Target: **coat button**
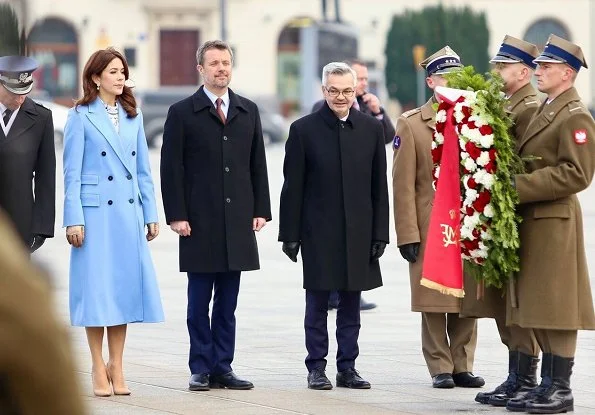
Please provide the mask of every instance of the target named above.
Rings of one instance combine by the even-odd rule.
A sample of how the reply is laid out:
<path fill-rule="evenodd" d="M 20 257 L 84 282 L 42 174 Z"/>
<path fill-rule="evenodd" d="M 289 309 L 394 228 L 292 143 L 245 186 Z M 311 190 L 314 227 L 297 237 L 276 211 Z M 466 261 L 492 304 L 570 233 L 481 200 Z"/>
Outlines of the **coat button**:
<path fill-rule="evenodd" d="M 133 177 L 129 174 L 125 177 L 129 180 L 133 179 L 131 178 Z"/>
<path fill-rule="evenodd" d="M 109 175 L 111 176 L 108 176 L 108 180 L 111 181 L 113 180 L 113 176 Z"/>
<path fill-rule="evenodd" d="M 129 203 L 132 204 L 134 203 L 134 200 L 133 199 L 129 199 Z"/>
<path fill-rule="evenodd" d="M 228 140 L 228 137 L 227 136 L 223 136 L 223 140 L 226 141 Z"/>
<path fill-rule="evenodd" d="M 131 155 L 132 153 L 132 156 L 134 156 L 136 155 L 136 151 L 132 151 Z"/>
<path fill-rule="evenodd" d="M 112 205 L 113 203 L 113 201 L 112 200 L 108 200 L 108 205 Z"/>
<path fill-rule="evenodd" d="M 102 156 L 106 156 L 106 152 L 104 151 L 102 151 L 101 154 Z"/>
<path fill-rule="evenodd" d="M 225 167 L 225 172 L 229 172 L 230 171 L 229 167 Z"/>
<path fill-rule="evenodd" d="M 226 198 L 226 202 L 229 203 L 231 202 L 231 199 L 230 198 Z"/>

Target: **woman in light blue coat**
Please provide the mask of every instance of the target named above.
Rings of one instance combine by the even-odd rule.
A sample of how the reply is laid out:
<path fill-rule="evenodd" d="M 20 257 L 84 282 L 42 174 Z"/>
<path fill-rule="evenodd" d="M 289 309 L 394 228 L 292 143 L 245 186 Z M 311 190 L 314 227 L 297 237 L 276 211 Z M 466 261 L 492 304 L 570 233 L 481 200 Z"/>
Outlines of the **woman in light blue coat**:
<path fill-rule="evenodd" d="M 130 89 L 125 83 L 129 76 L 127 63 L 120 53 L 111 48 L 95 52 L 86 64 L 83 75 L 83 96 L 69 112 L 64 139 L 64 183 L 65 187 L 64 222 L 68 242 L 72 245 L 70 265 L 70 314 L 72 325 L 85 327 L 92 358 L 92 381 L 95 395 L 102 396 L 131 394 L 123 377 L 122 360 L 127 324 L 135 322 L 161 322 L 164 318 L 155 272 L 147 242 L 155 238 L 159 232 L 157 211 L 142 118 Z M 106 367 L 102 353 L 104 328 L 107 328 L 109 359 Z"/>

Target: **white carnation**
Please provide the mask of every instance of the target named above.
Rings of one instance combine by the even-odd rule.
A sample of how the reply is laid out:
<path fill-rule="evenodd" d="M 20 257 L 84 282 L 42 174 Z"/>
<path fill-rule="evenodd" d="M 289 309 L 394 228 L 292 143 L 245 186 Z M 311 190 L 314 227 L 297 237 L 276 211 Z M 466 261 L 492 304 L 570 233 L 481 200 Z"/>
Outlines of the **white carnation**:
<path fill-rule="evenodd" d="M 480 133 L 479 141 L 479 145 L 480 143 L 481 147 L 486 148 L 488 149 L 492 147 L 494 142 L 494 138 L 493 134 L 485 135 L 481 135 Z"/>
<path fill-rule="evenodd" d="M 464 166 L 468 171 L 473 172 L 477 170 L 477 166 L 475 162 L 473 161 L 471 157 L 465 159 L 463 164 Z"/>
<path fill-rule="evenodd" d="M 485 206 L 483 214 L 487 217 L 491 219 L 494 215 L 494 210 L 490 202 Z"/>
<path fill-rule="evenodd" d="M 478 197 L 478 192 L 474 189 L 468 189 L 465 193 L 465 198 L 464 205 L 466 206 L 471 205 L 473 201 L 475 201 Z"/>
<path fill-rule="evenodd" d="M 490 160 L 489 152 L 485 151 L 482 151 L 480 155 L 476 161 L 478 165 L 483 167 L 484 166 L 488 164 Z"/>
<path fill-rule="evenodd" d="M 434 141 L 438 144 L 443 144 L 444 142 L 444 136 L 442 133 L 436 132 L 434 134 Z"/>
<path fill-rule="evenodd" d="M 447 114 L 445 110 L 441 110 L 437 112 L 436 117 L 436 122 L 438 123 L 442 123 L 446 122 L 446 116 Z"/>
<path fill-rule="evenodd" d="M 472 240 L 476 239 L 475 238 L 472 233 L 473 229 L 469 227 L 465 226 L 462 226 L 460 231 L 461 239 Z"/>

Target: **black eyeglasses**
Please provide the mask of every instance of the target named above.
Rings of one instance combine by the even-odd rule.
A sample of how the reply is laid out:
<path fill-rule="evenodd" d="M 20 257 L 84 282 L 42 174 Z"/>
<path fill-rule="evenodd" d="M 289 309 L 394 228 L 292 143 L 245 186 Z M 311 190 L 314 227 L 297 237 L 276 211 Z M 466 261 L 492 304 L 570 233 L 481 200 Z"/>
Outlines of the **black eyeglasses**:
<path fill-rule="evenodd" d="M 343 90 L 341 91 L 334 88 L 329 88 L 325 87 L 325 89 L 329 95 L 330 96 L 334 98 L 338 97 L 341 93 L 345 98 L 349 98 L 354 95 L 355 91 L 354 89 L 349 89 Z"/>

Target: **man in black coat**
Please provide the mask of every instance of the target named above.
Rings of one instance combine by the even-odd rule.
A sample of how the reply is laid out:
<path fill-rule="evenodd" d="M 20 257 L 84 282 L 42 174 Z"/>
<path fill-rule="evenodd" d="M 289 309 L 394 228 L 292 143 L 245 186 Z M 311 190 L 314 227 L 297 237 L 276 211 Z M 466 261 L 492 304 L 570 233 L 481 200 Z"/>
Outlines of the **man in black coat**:
<path fill-rule="evenodd" d="M 352 107 L 375 117 L 381 121 L 384 134 L 384 142 L 387 144 L 392 142 L 395 134 L 395 128 L 390 118 L 381 104 L 379 98 L 375 95 L 367 91 L 368 85 L 368 70 L 365 61 L 355 59 L 346 62 L 355 72 L 357 77 L 356 88 L 356 98 L 353 102 Z M 338 292 L 332 291 L 330 295 L 328 305 L 329 309 L 336 309 L 338 305 Z M 370 310 L 376 308 L 376 304 L 371 302 L 366 302 L 362 297 L 360 300 L 360 310 Z M 322 99 L 314 104 L 311 112 L 317 112 L 323 105 L 326 101 Z"/>
<path fill-rule="evenodd" d="M 307 351 L 308 387 L 312 389 L 332 389 L 331 384 L 325 373 L 326 357 L 328 353 L 327 304 L 331 290 L 338 290 L 340 298 L 337 311 L 337 386 L 362 389 L 370 388 L 370 383 L 361 378 L 354 367 L 359 351 L 357 342 L 360 328 L 360 292 L 382 286 L 379 260 L 389 239 L 389 211 L 386 172 L 386 157 L 382 127 L 379 121 L 359 111 L 350 110 L 355 94 L 356 74 L 346 63 L 334 62 L 324 66 L 322 80 L 325 103 L 319 110 L 298 120 L 291 125 L 284 163 L 284 183 L 281 194 L 279 240 L 283 242 L 283 250 L 294 263 L 301 247 L 303 264 L 303 282 L 306 294 L 305 334 Z"/>
<path fill-rule="evenodd" d="M 236 94 L 228 86 L 231 76 L 233 54 L 228 44 L 221 41 L 207 41 L 197 51 L 198 69 L 204 80 L 204 85 L 193 95 L 171 106 L 165 124 L 161 160 L 161 186 L 166 219 L 172 230 L 180 235 L 179 244 L 180 271 L 188 273 L 188 300 L 187 321 L 190 340 L 189 368 L 192 374 L 189 383 L 190 390 L 207 390 L 214 387 L 224 387 L 232 389 L 249 389 L 253 387 L 251 382 L 237 378 L 231 369 L 235 347 L 235 314 L 241 271 L 260 269 L 255 235 L 271 218 L 270 201 L 264 144 L 258 108 L 253 102 Z M 214 291 L 212 315 L 209 320 L 209 306 Z"/>
<path fill-rule="evenodd" d="M 53 237 L 55 217 L 55 158 L 53 121 L 51 111 L 26 97 L 33 87 L 32 73 L 37 67 L 37 62 L 32 58 L 20 56 L 0 56 L 0 207 L 6 211 L 30 252 L 34 252 L 44 243 L 45 239 Z"/>

